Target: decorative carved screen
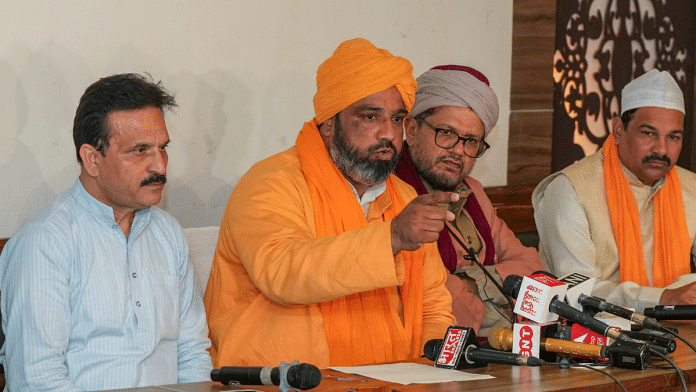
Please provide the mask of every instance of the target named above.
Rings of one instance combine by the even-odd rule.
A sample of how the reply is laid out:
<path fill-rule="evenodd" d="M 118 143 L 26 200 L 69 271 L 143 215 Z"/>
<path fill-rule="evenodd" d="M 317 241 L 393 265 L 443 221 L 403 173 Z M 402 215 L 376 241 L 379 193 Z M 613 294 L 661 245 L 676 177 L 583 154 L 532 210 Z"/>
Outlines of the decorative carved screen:
<path fill-rule="evenodd" d="M 684 92 L 686 109 L 684 142 L 678 165 L 694 170 L 692 139 L 693 128 L 694 68 L 694 53 L 696 17 L 696 0 L 557 0 L 556 37 L 553 72 L 554 82 L 554 104 L 552 151 L 552 171 L 557 171 L 598 150 L 610 132 L 611 118 L 619 114 L 621 90 L 627 83 L 651 69 L 667 70 L 673 75 Z"/>

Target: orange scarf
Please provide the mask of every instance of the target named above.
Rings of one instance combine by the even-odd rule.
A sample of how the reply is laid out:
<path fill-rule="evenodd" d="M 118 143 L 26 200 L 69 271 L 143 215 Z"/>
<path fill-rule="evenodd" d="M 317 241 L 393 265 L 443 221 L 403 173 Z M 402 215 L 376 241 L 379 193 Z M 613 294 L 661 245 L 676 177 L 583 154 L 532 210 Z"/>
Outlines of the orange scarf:
<path fill-rule="evenodd" d="M 330 365 L 335 366 L 358 365 L 412 359 L 420 355 L 422 332 L 423 304 L 423 259 L 421 250 L 411 252 L 401 252 L 405 269 L 405 283 L 399 287 L 404 309 L 405 326 L 401 321 L 390 295 L 396 288 L 390 287 L 355 294 L 320 304 L 330 355 Z M 347 181 L 331 160 L 318 131 L 316 119 L 304 124 L 296 140 L 296 144 L 302 168 L 312 199 L 317 233 L 317 237 L 338 235 L 350 230 L 362 228 L 368 225 L 364 212 Z M 387 190 L 392 202 L 384 214 L 386 220 L 392 219 L 408 204 L 400 196 L 394 179 L 391 175 L 386 181 Z"/>
<path fill-rule="evenodd" d="M 614 236 L 616 240 L 620 260 L 621 282 L 632 281 L 642 286 L 650 286 L 644 263 L 638 206 L 634 195 L 621 167 L 617 147 L 614 142 L 614 137 L 611 133 L 603 145 L 604 166 L 603 166 L 604 180 Z M 664 287 L 674 282 L 679 276 L 690 273 L 690 241 L 686 222 L 680 182 L 676 169 L 672 168 L 667 174 L 665 184 L 654 196 L 653 214 L 654 228 L 653 287 Z"/>

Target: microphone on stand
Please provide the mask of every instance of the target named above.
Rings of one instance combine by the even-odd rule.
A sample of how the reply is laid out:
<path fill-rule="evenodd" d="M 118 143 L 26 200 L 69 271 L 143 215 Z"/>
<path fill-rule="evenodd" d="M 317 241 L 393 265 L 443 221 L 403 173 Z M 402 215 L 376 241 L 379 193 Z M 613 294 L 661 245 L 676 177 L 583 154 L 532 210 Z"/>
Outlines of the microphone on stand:
<path fill-rule="evenodd" d="M 435 367 L 459 370 L 463 369 L 481 367 L 485 366 L 490 363 L 511 365 L 516 366 L 539 366 L 544 364 L 545 362 L 539 358 L 517 354 L 485 349 L 480 348 L 473 329 L 468 327 L 450 326 L 444 339 L 434 339 L 427 342 L 424 347 L 424 353 L 425 357 L 434 362 Z"/>
<path fill-rule="evenodd" d="M 281 390 L 289 390 L 293 388 L 303 390 L 311 389 L 319 385 L 321 381 L 321 372 L 316 366 L 305 363 L 300 364 L 298 360 L 291 363 L 281 362 L 280 367 L 233 367 L 229 366 L 211 370 L 211 377 L 212 381 L 220 382 L 226 385 L 234 384 L 247 385 L 279 385 Z"/>

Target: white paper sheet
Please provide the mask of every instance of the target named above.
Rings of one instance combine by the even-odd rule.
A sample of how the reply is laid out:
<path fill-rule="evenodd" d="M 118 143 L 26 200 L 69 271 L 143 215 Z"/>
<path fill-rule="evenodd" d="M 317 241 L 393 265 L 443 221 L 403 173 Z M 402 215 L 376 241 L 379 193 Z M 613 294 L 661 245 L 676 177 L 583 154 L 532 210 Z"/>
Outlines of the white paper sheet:
<path fill-rule="evenodd" d="M 424 364 L 408 363 L 397 363 L 395 364 L 375 365 L 347 367 L 330 367 L 330 369 L 346 373 L 355 374 L 380 380 L 404 385 L 413 384 L 433 383 L 457 381 L 479 380 L 493 378 L 493 376 L 482 374 L 476 374 L 453 370 L 438 368 Z"/>

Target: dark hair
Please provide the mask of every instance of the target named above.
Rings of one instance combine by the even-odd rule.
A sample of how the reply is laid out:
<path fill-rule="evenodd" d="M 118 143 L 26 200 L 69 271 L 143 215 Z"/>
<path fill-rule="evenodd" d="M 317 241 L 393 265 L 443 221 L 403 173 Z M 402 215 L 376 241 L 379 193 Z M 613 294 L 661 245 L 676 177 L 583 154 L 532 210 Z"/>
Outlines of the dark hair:
<path fill-rule="evenodd" d="M 73 136 L 78 163 L 83 164 L 80 155 L 80 147 L 84 144 L 90 144 L 105 157 L 112 133 L 108 125 L 108 116 L 112 113 L 118 111 L 126 111 L 156 107 L 163 113 L 177 106 L 173 95 L 166 90 L 160 82 L 155 83 L 150 75 L 144 76 L 138 74 L 129 73 L 114 75 L 100 79 L 87 88 L 81 98 L 75 115 L 73 129 Z"/>
<path fill-rule="evenodd" d="M 632 118 L 634 113 L 638 110 L 638 108 L 634 108 L 626 111 L 621 115 L 621 120 L 623 124 L 624 129 L 628 129 L 628 124 Z"/>

